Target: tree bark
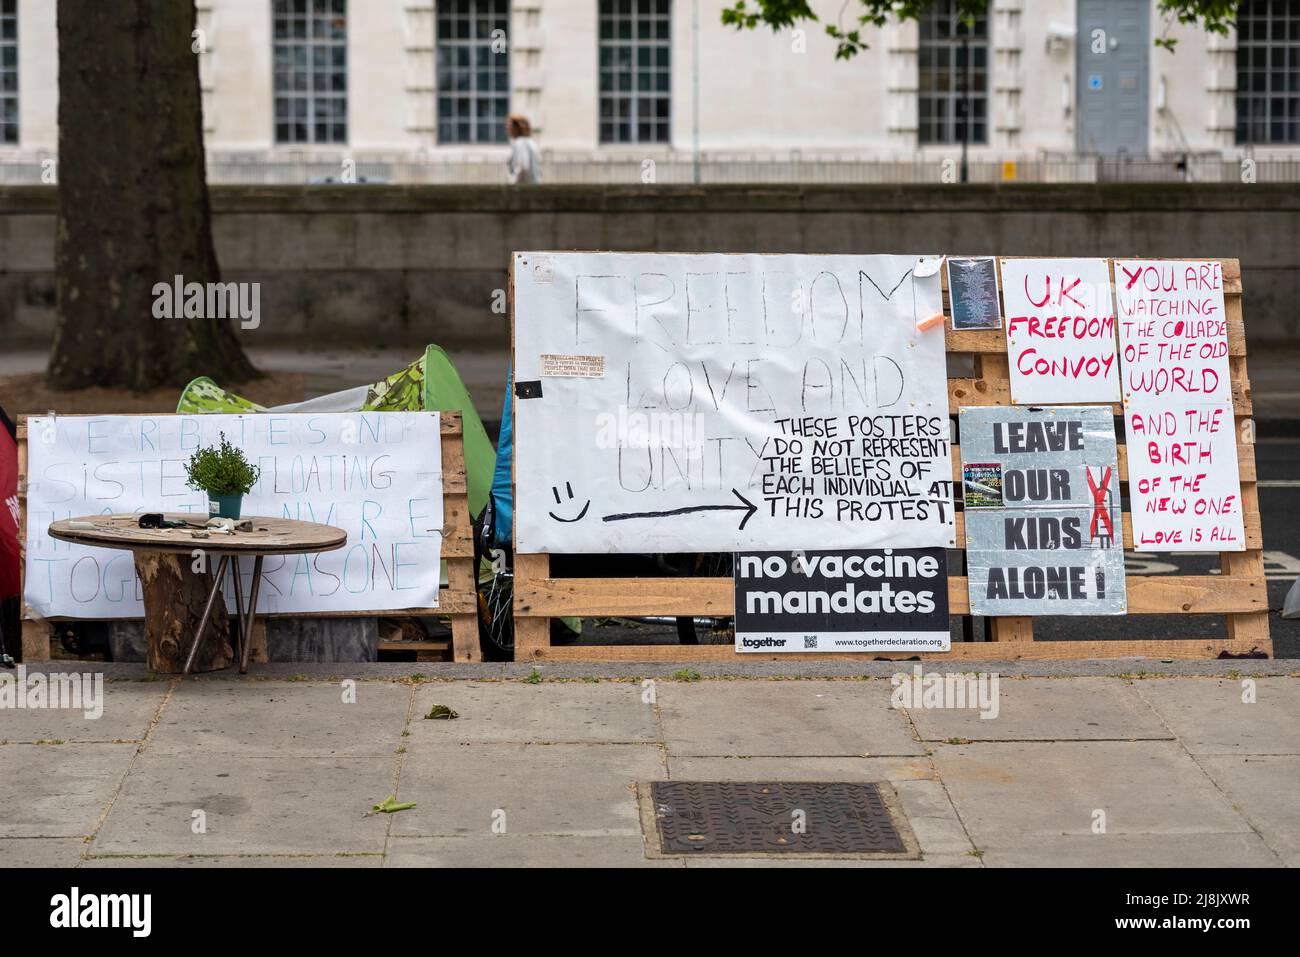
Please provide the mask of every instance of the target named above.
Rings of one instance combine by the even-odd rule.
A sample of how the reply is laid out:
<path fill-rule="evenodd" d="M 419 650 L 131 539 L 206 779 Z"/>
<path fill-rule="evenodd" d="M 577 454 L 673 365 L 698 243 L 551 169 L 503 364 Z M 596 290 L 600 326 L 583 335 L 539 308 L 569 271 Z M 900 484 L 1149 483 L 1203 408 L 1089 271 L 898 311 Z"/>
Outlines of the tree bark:
<path fill-rule="evenodd" d="M 59 92 L 59 196 L 55 259 L 58 318 L 47 379 L 53 388 L 123 387 L 141 391 L 165 385 L 179 386 L 200 373 L 233 383 L 257 376 L 226 317 L 154 319 L 154 286 L 161 282 L 217 282 L 220 277 L 213 241 L 202 132 L 202 109 L 197 56 L 191 47 L 197 17 L 191 0 L 58 0 Z"/>
<path fill-rule="evenodd" d="M 149 669 L 157 673 L 182 673 L 209 595 L 210 581 L 208 574 L 198 574 L 191 569 L 189 556 L 184 554 L 143 551 L 135 551 L 135 567 L 142 585 Z M 229 619 L 223 596 L 219 593 L 201 643 L 195 655 L 192 673 L 199 673 L 223 669 L 233 663 L 234 655 L 229 638 Z"/>

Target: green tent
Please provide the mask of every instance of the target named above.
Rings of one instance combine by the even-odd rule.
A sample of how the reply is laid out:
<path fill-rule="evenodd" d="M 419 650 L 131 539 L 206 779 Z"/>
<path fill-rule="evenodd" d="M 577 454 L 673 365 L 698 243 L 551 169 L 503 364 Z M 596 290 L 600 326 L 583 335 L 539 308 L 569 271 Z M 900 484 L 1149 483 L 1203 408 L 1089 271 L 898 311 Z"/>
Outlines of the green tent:
<path fill-rule="evenodd" d="M 176 412 L 183 414 L 291 412 L 386 411 L 433 411 L 461 413 L 469 504 L 473 515 L 480 515 L 487 502 L 497 456 L 459 374 L 444 350 L 435 345 L 428 345 L 421 357 L 406 367 L 378 382 L 301 402 L 268 409 L 223 389 L 208 377 L 198 377 L 187 385 L 180 396 Z"/>

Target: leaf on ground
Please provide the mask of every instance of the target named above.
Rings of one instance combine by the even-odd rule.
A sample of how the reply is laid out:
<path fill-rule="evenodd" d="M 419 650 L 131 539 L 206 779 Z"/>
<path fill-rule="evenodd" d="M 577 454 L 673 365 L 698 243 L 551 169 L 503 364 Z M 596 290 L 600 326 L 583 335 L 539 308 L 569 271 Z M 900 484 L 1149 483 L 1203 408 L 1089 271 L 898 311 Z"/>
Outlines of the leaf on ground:
<path fill-rule="evenodd" d="M 411 809 L 417 805 L 413 802 L 399 803 L 395 801 L 395 795 L 390 795 L 381 803 L 373 805 L 370 814 L 379 813 L 391 813 Z"/>
<path fill-rule="evenodd" d="M 434 704 L 425 716 L 425 719 L 442 719 L 449 720 L 459 718 L 459 713 L 447 706 L 440 704 Z"/>

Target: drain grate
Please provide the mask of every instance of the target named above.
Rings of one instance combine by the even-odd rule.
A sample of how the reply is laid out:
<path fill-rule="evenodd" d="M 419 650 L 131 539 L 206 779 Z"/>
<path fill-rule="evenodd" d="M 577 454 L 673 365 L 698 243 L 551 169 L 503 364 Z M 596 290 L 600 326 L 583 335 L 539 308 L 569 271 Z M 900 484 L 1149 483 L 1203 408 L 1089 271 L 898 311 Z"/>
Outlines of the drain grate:
<path fill-rule="evenodd" d="M 650 784 L 650 804 L 659 837 L 659 852 L 665 855 L 752 855 L 756 854 L 897 857 L 916 857 L 914 840 L 896 821 L 896 799 L 888 784 L 835 782 L 721 782 L 655 781 Z"/>

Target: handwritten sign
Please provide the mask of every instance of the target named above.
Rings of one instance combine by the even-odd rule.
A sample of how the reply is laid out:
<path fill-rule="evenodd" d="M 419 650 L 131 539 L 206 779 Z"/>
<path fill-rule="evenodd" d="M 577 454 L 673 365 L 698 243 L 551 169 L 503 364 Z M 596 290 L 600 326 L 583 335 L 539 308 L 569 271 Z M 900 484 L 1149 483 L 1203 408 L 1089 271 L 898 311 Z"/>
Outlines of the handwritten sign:
<path fill-rule="evenodd" d="M 242 502 L 244 516 L 274 516 L 333 525 L 349 533 L 345 548 L 313 555 L 267 557 L 258 608 L 269 613 L 317 613 L 428 608 L 437 606 L 443 517 L 440 432 L 437 412 L 171 416 L 31 417 L 28 421 L 29 475 L 25 601 L 38 615 L 104 619 L 143 617 L 142 597 L 131 552 L 76 545 L 51 539 L 46 532 L 51 521 L 87 515 L 156 511 L 192 514 L 204 522 L 208 517 L 207 495 L 187 487 L 184 466 L 195 449 L 216 444 L 222 431 L 262 472 L 258 483 Z M 234 591 L 228 580 L 222 591 L 229 604 Z M 251 576 L 251 562 L 244 561 L 244 578 Z M 195 549 L 209 543 L 195 539 Z"/>
<path fill-rule="evenodd" d="M 1181 402 L 1232 402 L 1222 270 L 1220 262 L 1115 261 L 1116 297 L 1123 368 L 1122 383 L 1124 402 L 1161 397 Z"/>
<path fill-rule="evenodd" d="M 1001 264 L 1012 399 L 1017 404 L 1033 405 L 1066 402 L 1114 402 L 1120 399 L 1118 368 L 1115 344 L 1116 325 L 1107 260 L 1101 259 L 1002 259 Z"/>
<path fill-rule="evenodd" d="M 960 431 L 964 473 L 978 463 L 980 479 L 973 493 L 982 503 L 989 498 L 990 472 L 1000 481 L 1001 501 L 971 508 L 972 490 L 966 490 L 965 522 L 969 596 L 973 615 L 1097 615 L 1126 613 L 1126 603 L 1117 448 L 1111 410 L 1094 407 L 1053 407 L 1033 408 L 980 407 L 960 409 Z"/>
<path fill-rule="evenodd" d="M 1244 551 L 1244 531 L 1233 412 L 1232 405 L 1198 405 L 1174 401 L 1164 404 L 1144 399 L 1125 407 L 1132 526 L 1135 549 L 1154 551 Z"/>
<path fill-rule="evenodd" d="M 950 649 L 946 550 L 937 549 L 885 549 L 860 552 L 770 552 L 737 555 L 735 578 L 735 631 L 737 652 L 817 652 L 946 651 Z"/>
<path fill-rule="evenodd" d="M 975 258 L 959 258 L 949 257 L 946 261 L 952 322 L 954 330 L 1001 328 L 1002 322 L 996 259 L 991 257 Z"/>
<path fill-rule="evenodd" d="M 947 547 L 955 543 L 944 337 L 942 327 L 919 333 L 916 323 L 941 311 L 940 278 L 933 262 L 898 256 L 756 256 L 547 253 L 540 278 L 534 252 L 515 256 L 516 537 L 521 552 L 648 552 L 739 551 L 775 548 Z M 545 377 L 543 355 L 603 356 L 603 377 Z"/>
<path fill-rule="evenodd" d="M 1123 363 L 1123 388 L 1134 547 L 1154 551 L 1237 551 L 1245 548 L 1229 359 L 1228 333 L 1221 262 L 1215 261 L 1115 261 L 1117 307 Z"/>

